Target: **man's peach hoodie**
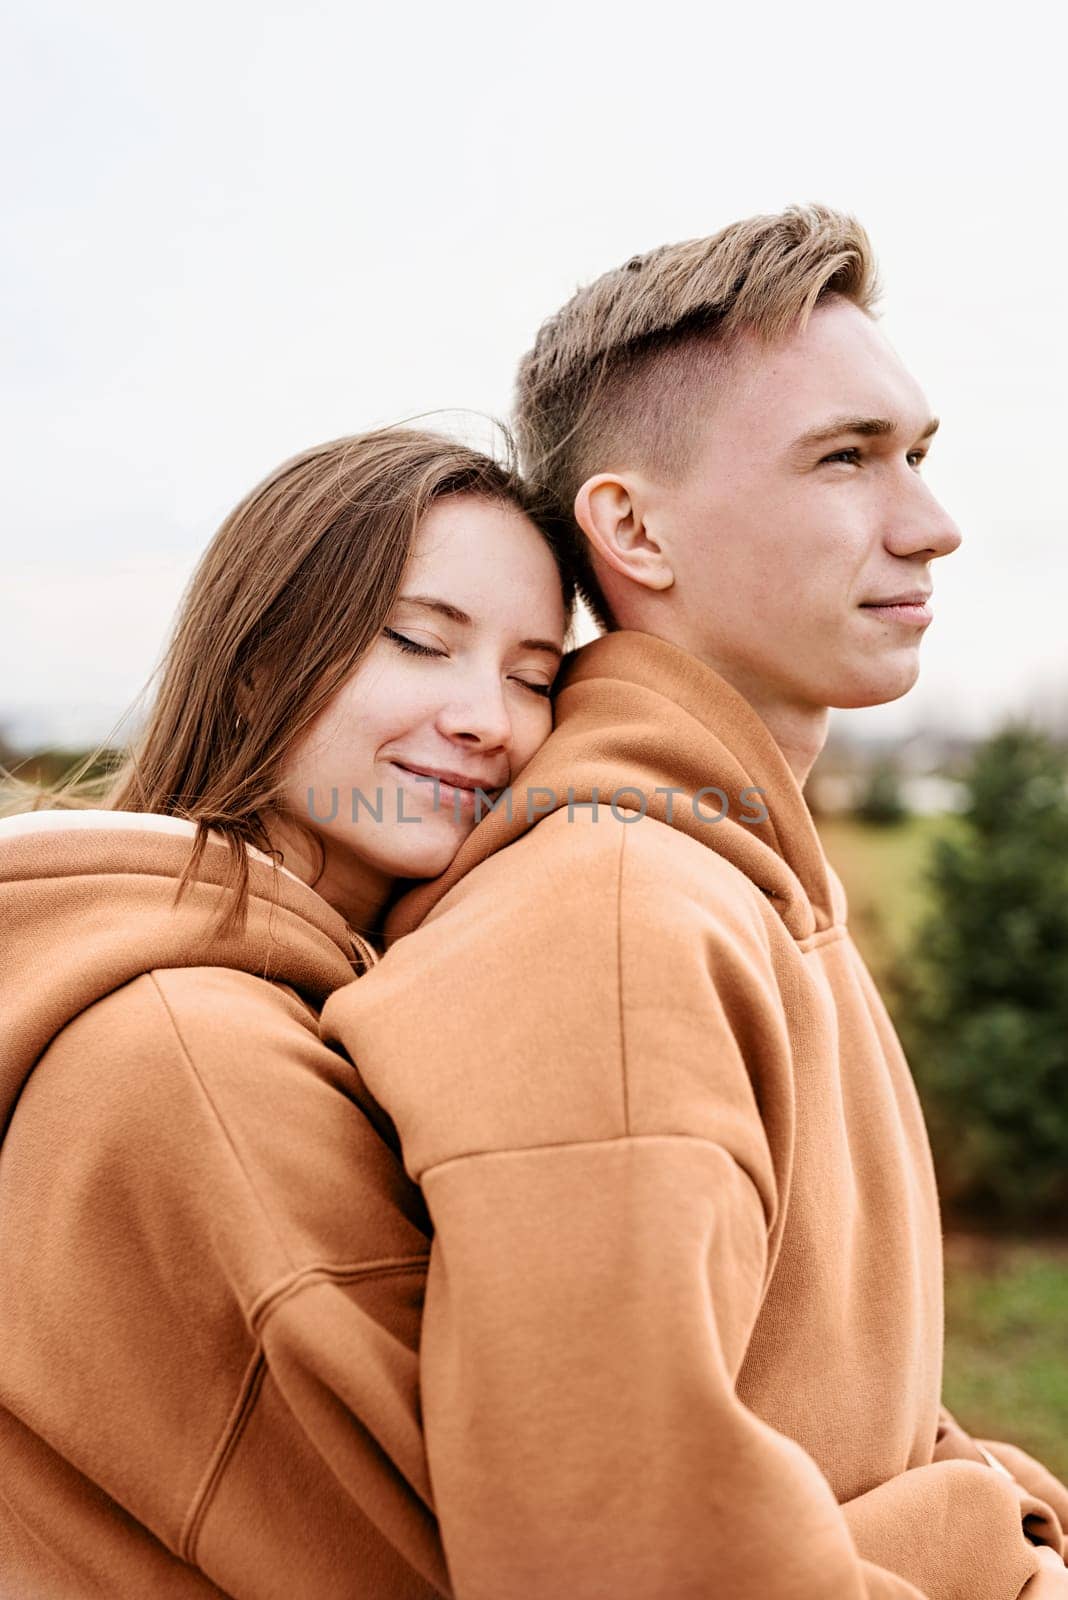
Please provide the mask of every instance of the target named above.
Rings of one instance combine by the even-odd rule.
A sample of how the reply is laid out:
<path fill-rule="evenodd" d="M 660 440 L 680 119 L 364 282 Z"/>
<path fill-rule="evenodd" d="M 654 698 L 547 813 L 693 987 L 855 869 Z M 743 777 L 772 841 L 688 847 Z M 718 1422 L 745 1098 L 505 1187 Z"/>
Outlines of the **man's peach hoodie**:
<path fill-rule="evenodd" d="M 430 1480 L 452 1582 L 459 1600 L 916 1600 L 1012 1600 L 1041 1566 L 1024 1530 L 1062 1552 L 1068 1493 L 1033 1461 L 1012 1458 L 1033 1499 L 940 1411 L 943 1306 L 939 1208 L 921 1106 L 891 1023 L 846 928 L 846 905 L 795 779 L 764 723 L 720 676 L 669 643 L 629 631 L 596 640 L 570 661 L 557 703 L 557 727 L 501 807 L 473 833 L 444 877 L 411 893 L 393 913 L 385 961 L 326 1003 L 323 1025 L 391 1116 L 434 1225 L 419 1361 Z M 1026 1593 L 1068 1594 L 1064 1569 L 1037 1576 Z"/>
<path fill-rule="evenodd" d="M 399 903 L 385 960 L 354 984 L 346 925 L 308 887 L 253 860 L 250 922 L 242 935 L 211 934 L 227 865 L 222 846 L 209 846 L 200 884 L 175 908 L 174 892 L 191 844 L 182 824 L 137 817 L 29 818 L 0 828 L 0 1595 L 17 1600 L 229 1595 L 244 1600 L 651 1600 L 1015 1599 L 1068 1594 L 1068 1574 L 1039 1569 L 1062 1548 L 1068 1493 L 1027 1456 L 996 1445 L 1015 1482 L 941 1411 L 941 1269 L 938 1209 L 920 1109 L 894 1034 L 844 927 L 845 906 L 794 781 L 765 727 L 721 679 L 673 647 L 637 634 L 598 640 L 570 661 L 554 734 L 520 782 L 555 788 L 560 806 L 531 827 L 496 814 L 474 833 L 446 878 Z M 697 822 L 688 796 L 703 786 L 765 789 L 766 824 Z M 652 815 L 631 823 L 578 802 L 630 783 L 646 791 Z"/>

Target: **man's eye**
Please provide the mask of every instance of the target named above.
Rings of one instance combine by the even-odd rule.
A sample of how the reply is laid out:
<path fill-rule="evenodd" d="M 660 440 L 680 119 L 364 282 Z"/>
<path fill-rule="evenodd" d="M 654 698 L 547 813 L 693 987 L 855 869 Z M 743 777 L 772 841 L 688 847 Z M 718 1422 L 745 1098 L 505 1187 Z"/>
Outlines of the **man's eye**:
<path fill-rule="evenodd" d="M 843 461 L 853 465 L 859 463 L 860 451 L 855 447 L 850 447 L 830 454 L 821 459 L 821 463 Z"/>
<path fill-rule="evenodd" d="M 418 643 L 388 627 L 384 627 L 383 633 L 402 650 L 409 653 L 425 656 L 443 656 L 446 652 L 434 649 Z"/>
<path fill-rule="evenodd" d="M 919 469 L 927 454 L 926 450 L 917 449 L 909 452 L 906 458 L 910 466 Z"/>

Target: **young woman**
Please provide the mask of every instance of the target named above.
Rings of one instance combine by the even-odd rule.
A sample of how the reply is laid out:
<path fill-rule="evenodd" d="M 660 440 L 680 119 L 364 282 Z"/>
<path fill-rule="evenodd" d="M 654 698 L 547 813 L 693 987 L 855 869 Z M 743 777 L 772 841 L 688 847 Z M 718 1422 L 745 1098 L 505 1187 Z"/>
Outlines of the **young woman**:
<path fill-rule="evenodd" d="M 549 529 L 536 524 L 517 478 L 488 459 L 433 435 L 396 429 L 337 441 L 294 458 L 251 493 L 220 528 L 188 591 L 146 731 L 100 810 L 44 810 L 0 822 L 0 1109 L 0 1591 L 31 1600 L 150 1596 L 400 1600 L 448 1593 L 418 1421 L 417 1346 L 429 1227 L 419 1191 L 405 1176 L 393 1132 L 351 1066 L 319 1041 L 317 1018 L 327 997 L 375 959 L 373 941 L 395 882 L 441 873 L 476 821 L 475 787 L 491 796 L 511 782 L 551 729 L 550 694 L 573 596 Z"/>

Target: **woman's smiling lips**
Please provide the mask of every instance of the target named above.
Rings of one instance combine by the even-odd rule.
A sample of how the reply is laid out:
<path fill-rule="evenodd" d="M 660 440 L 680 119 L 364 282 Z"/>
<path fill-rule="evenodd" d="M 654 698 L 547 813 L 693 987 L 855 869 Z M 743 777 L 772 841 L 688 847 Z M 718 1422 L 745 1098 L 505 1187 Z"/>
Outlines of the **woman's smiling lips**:
<path fill-rule="evenodd" d="M 896 621 L 925 628 L 933 619 L 933 613 L 929 604 L 931 590 L 915 590 L 883 600 L 863 603 L 860 608 L 887 620 Z"/>
<path fill-rule="evenodd" d="M 484 776 L 467 775 L 451 770 L 420 766 L 391 759 L 390 763 L 402 776 L 413 780 L 411 787 L 436 795 L 436 809 L 446 809 L 454 815 L 474 813 L 477 789 L 485 796 L 495 800 L 503 785 Z"/>

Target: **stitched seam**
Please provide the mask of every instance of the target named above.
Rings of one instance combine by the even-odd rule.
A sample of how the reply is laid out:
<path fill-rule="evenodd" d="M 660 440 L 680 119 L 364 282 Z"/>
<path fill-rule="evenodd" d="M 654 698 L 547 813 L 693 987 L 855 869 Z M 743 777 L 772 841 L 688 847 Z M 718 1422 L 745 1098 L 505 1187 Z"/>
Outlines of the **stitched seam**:
<path fill-rule="evenodd" d="M 627 1137 L 631 1131 L 627 1053 L 626 1048 L 625 1011 L 623 1000 L 623 955 L 622 951 L 623 929 L 622 904 L 623 898 L 623 867 L 627 830 L 625 826 L 621 831 L 617 869 L 617 920 L 616 931 L 617 953 L 617 1005 L 622 1097 L 623 1125 Z"/>
<path fill-rule="evenodd" d="M 324 1283 L 347 1284 L 368 1280 L 426 1271 L 429 1265 L 429 1255 L 365 1263 L 348 1267 L 334 1267 L 327 1265 L 310 1265 L 268 1289 L 255 1301 L 249 1312 L 250 1323 L 257 1335 L 262 1335 L 264 1324 L 278 1307 L 306 1286 L 314 1286 Z"/>
<path fill-rule="evenodd" d="M 500 1150 L 473 1151 L 447 1158 L 425 1169 L 419 1176 L 420 1185 L 433 1174 L 464 1162 L 500 1160 L 556 1151 L 590 1151 L 609 1146 L 685 1143 L 718 1150 L 743 1171 L 747 1171 L 719 1141 L 688 1133 L 660 1133 L 652 1134 L 633 1134 L 615 1135 L 601 1139 L 550 1142 Z"/>
<path fill-rule="evenodd" d="M 275 1228 L 269 1211 L 243 1162 L 224 1120 L 198 1071 L 168 1001 L 162 990 L 155 972 L 150 972 L 148 976 L 156 991 L 189 1069 L 233 1157 L 234 1161 L 270 1230 L 281 1255 L 291 1270 L 297 1270 Z"/>
<path fill-rule="evenodd" d="M 179 1549 L 182 1558 L 194 1565 L 196 1545 L 214 1497 L 254 1412 L 269 1368 L 261 1343 L 264 1326 L 277 1307 L 306 1287 L 328 1282 L 354 1282 L 426 1270 L 429 1257 L 420 1257 L 333 1269 L 323 1266 L 310 1268 L 268 1291 L 255 1303 L 251 1316 L 258 1339 L 255 1353 L 240 1387 L 235 1405 L 222 1431 L 203 1478 L 193 1497 L 182 1533 Z"/>
<path fill-rule="evenodd" d="M 588 1151 L 613 1145 L 688 1144 L 716 1152 L 744 1177 L 752 1190 L 764 1220 L 765 1237 L 769 1238 L 773 1222 L 766 1209 L 760 1186 L 750 1170 L 721 1143 L 701 1136 L 687 1134 L 619 1135 L 608 1139 L 545 1144 L 502 1151 L 478 1152 L 445 1160 L 426 1170 L 419 1179 L 421 1183 L 433 1174 L 463 1163 L 513 1159 L 533 1154 L 544 1154 L 562 1150 Z M 764 1289 L 765 1295 L 773 1267 L 770 1248 L 765 1258 Z"/>
<path fill-rule="evenodd" d="M 290 1276 L 274 1284 L 244 1313 L 253 1335 L 257 1335 L 271 1310 L 306 1282 L 321 1282 L 333 1277 L 340 1281 L 418 1270 L 425 1265 L 426 1257 L 342 1265 L 334 1269 L 324 1264 L 313 1264 L 298 1268 L 291 1262 L 264 1203 L 197 1068 L 168 1001 L 153 971 L 144 975 L 149 978 L 181 1056 L 202 1095 L 242 1177 L 268 1225 L 281 1255 L 291 1269 Z M 253 1412 L 266 1368 L 263 1352 L 258 1343 L 238 1391 L 238 1397 L 222 1429 L 203 1476 L 194 1493 L 180 1534 L 179 1551 L 181 1558 L 195 1564 L 195 1546 L 212 1499 Z"/>
<path fill-rule="evenodd" d="M 263 1356 L 258 1349 L 244 1381 L 235 1410 L 228 1419 L 204 1478 L 192 1500 L 182 1533 L 183 1558 L 192 1561 L 195 1544 L 212 1496 L 246 1426 L 262 1382 Z M 294 1266 L 277 1233 L 266 1207 L 241 1158 L 223 1119 L 194 1063 L 193 1058 L 155 973 L 147 973 L 182 1056 L 246 1184 L 269 1228 L 282 1257 L 290 1267 Z M 186 1557 L 184 1549 L 187 1545 L 190 1553 Z"/>
<path fill-rule="evenodd" d="M 65 1575 L 72 1585 L 70 1593 L 75 1593 L 79 1580 L 84 1581 L 84 1572 L 79 1572 L 63 1551 L 59 1549 L 50 1541 L 45 1539 L 23 1515 L 18 1507 L 6 1492 L 2 1481 L 0 1481 L 0 1503 L 22 1531 L 33 1546 L 45 1554 L 46 1562 L 50 1561 L 56 1565 L 62 1565 Z M 21 1419 L 16 1416 L 15 1421 L 21 1423 Z"/>
<path fill-rule="evenodd" d="M 195 1547 L 214 1494 L 229 1462 L 247 1426 L 261 1389 L 266 1367 L 262 1350 L 257 1347 L 240 1387 L 234 1408 L 227 1420 L 203 1477 L 192 1499 L 180 1539 L 179 1556 L 191 1564 L 195 1564 Z"/>

